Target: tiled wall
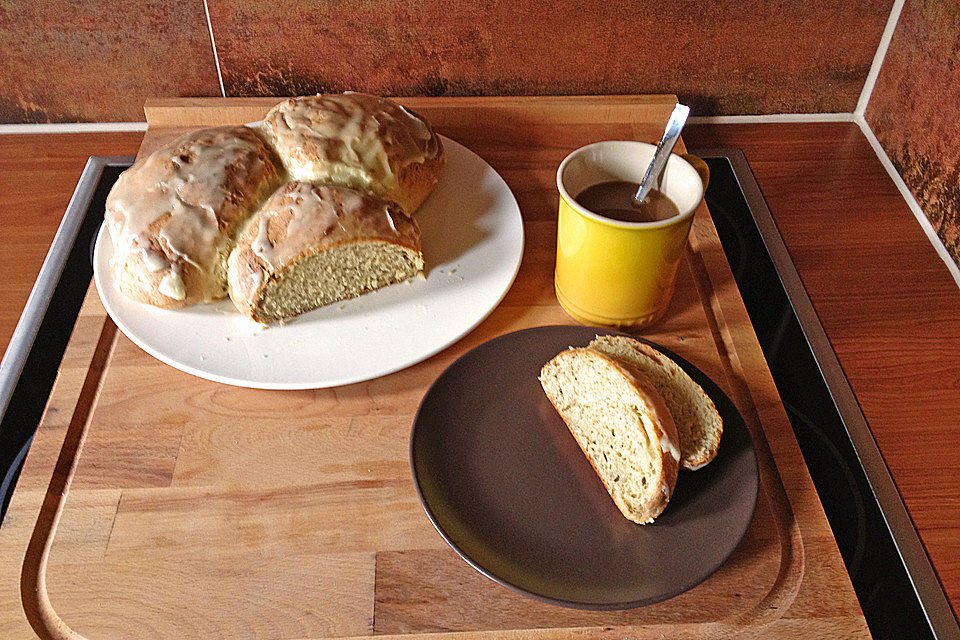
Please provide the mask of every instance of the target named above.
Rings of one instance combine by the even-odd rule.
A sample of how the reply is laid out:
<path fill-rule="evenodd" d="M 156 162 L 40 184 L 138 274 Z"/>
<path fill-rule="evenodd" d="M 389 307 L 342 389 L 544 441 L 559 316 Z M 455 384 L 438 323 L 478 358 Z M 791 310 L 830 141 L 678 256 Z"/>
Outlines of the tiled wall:
<path fill-rule="evenodd" d="M 677 0 L 321 0 L 207 0 L 226 95 L 286 95 L 352 88 L 397 95 L 677 93 L 701 115 L 792 112 L 850 112 L 855 107 L 893 0 Z M 150 0 L 134 3 L 123 0 L 0 0 L 0 122 L 97 121 L 141 120 L 144 97 L 220 95 L 220 86 L 203 0 Z"/>
<path fill-rule="evenodd" d="M 904 7 L 867 109 L 866 118 L 904 180 L 915 196 L 954 259 L 960 264 L 960 3 L 955 0 L 907 0 Z"/>
<path fill-rule="evenodd" d="M 121 0 L 0 0 L 0 122 L 143 121 L 142 102 L 148 96 L 220 96 L 220 90 L 202 0 L 180 2 L 176 0 L 147 0 L 136 2 Z"/>

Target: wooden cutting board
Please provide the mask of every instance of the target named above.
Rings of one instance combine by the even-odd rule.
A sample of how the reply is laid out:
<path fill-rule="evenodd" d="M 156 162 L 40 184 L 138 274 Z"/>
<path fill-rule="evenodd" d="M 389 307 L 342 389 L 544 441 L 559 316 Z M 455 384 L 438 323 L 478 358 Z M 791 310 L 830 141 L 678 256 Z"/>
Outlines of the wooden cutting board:
<path fill-rule="evenodd" d="M 744 541 L 725 566 L 701 585 L 666 602 L 628 611 L 594 612 L 565 609 L 524 598 L 480 576 L 446 546 L 419 507 L 408 468 L 408 434 L 418 402 L 433 379 L 460 354 L 495 335 L 532 326 L 569 323 L 553 293 L 557 197 L 553 179 L 560 160 L 575 147 L 602 139 L 656 140 L 675 101 L 674 96 L 562 98 L 409 98 L 400 101 L 426 116 L 440 132 L 468 146 L 492 165 L 514 190 L 523 213 L 527 243 L 519 276 L 506 298 L 487 320 L 460 342 L 424 362 L 384 378 L 334 389 L 286 392 L 241 389 L 201 380 L 161 364 L 129 342 L 106 317 L 94 288 L 88 294 L 0 534 L 0 638 L 228 638 L 299 639 L 380 635 L 454 638 L 869 637 L 861 611 L 705 206 L 698 211 L 667 319 L 641 334 L 692 361 L 727 390 L 748 422 L 760 460 L 761 492 L 755 518 Z M 164 99 L 146 103 L 149 127 L 140 153 L 147 152 L 186 128 L 259 120 L 276 99 Z"/>

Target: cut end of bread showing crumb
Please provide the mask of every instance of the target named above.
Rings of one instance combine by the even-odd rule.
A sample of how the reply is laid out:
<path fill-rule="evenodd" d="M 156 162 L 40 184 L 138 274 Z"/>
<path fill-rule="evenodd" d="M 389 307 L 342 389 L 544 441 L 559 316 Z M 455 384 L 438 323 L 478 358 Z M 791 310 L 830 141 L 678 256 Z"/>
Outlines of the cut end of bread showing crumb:
<path fill-rule="evenodd" d="M 682 467 L 692 471 L 707 465 L 717 454 L 723 429 L 722 420 L 711 399 L 695 381 L 674 361 L 656 349 L 637 340 L 622 336 L 598 336 L 588 347 L 636 367 L 654 386 L 665 401 L 675 423 L 679 435 Z"/>
<path fill-rule="evenodd" d="M 645 524 L 652 522 L 666 507 L 677 480 L 679 454 L 676 430 L 665 402 L 643 376 L 629 366 L 594 350 L 573 348 L 562 352 L 541 368 L 540 381 L 547 396 L 561 416 L 623 515 L 634 522 Z"/>

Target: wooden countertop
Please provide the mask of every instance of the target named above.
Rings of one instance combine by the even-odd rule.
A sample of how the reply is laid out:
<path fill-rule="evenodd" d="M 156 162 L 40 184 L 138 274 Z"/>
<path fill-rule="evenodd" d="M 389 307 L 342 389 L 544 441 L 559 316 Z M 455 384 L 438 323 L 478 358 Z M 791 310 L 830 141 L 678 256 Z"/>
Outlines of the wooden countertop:
<path fill-rule="evenodd" d="M 813 124 L 715 125 L 690 127 L 684 135 L 689 147 L 730 146 L 744 149 L 788 247 L 956 612 L 960 607 L 960 461 L 951 450 L 960 444 L 960 293 L 858 128 L 852 124 Z M 5 348 L 60 218 L 88 155 L 135 154 L 142 137 L 141 133 L 0 135 L 0 236 L 7 241 L 0 244 L 0 345 Z"/>
<path fill-rule="evenodd" d="M 343 387 L 296 392 L 236 388 L 199 379 L 163 364 L 140 350 L 108 319 L 95 289 L 88 293 L 11 503 L 7 524 L 0 531 L 0 637 L 89 637 L 205 637 L 310 638 L 377 635 L 490 638 L 561 638 L 575 632 L 592 637 L 828 636 L 868 637 L 866 626 L 790 425 L 737 292 L 706 205 L 698 207 L 669 314 L 643 335 L 691 361 L 724 389 L 741 414 L 757 455 L 760 494 L 745 539 L 717 573 L 684 594 L 637 609 L 597 612 L 561 609 L 520 596 L 483 578 L 446 545 L 424 516 L 410 472 L 410 427 L 426 387 L 469 347 L 514 330 L 568 322 L 550 286 L 556 247 L 555 167 L 570 150 L 599 139 L 656 139 L 676 97 L 663 95 L 538 98 L 405 98 L 402 102 L 428 118 L 438 131 L 462 143 L 494 166 L 516 195 L 524 223 L 525 254 L 512 290 L 483 323 L 448 349 L 395 374 Z M 150 126 L 140 150 L 142 154 L 179 135 L 181 128 L 261 119 L 275 99 L 213 99 L 151 100 L 145 110 Z M 478 529 L 476 539 L 516 533 L 507 521 Z M 508 381 L 529 392 L 546 412 L 534 375 Z M 610 512 L 595 511 L 597 525 L 615 532 L 626 523 Z M 713 477 L 737 450 L 734 437 L 706 472 Z M 587 499 L 590 511 L 609 503 Z M 577 538 L 585 532 L 567 526 L 566 533 Z M 581 480 L 597 484 L 587 468 Z"/>

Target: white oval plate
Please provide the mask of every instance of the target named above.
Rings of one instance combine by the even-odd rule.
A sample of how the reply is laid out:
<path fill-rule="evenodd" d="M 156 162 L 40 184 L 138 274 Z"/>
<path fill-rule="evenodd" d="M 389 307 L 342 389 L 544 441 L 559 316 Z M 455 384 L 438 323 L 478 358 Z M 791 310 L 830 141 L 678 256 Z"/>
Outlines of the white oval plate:
<path fill-rule="evenodd" d="M 187 373 L 226 384 L 263 389 L 311 389 L 343 385 L 379 377 L 420 362 L 460 339 L 488 316 L 509 290 L 518 271 L 523 251 L 523 228 L 519 207 L 507 184 L 484 160 L 457 142 L 442 138 L 448 160 L 436 188 L 415 215 L 421 229 L 426 276 L 306 313 L 283 326 L 262 327 L 240 315 L 228 299 L 178 310 L 166 310 L 134 302 L 115 290 L 108 262 L 114 250 L 105 226 L 100 231 L 95 248 L 94 275 L 99 295 L 109 315 L 128 338 L 152 356 Z"/>

